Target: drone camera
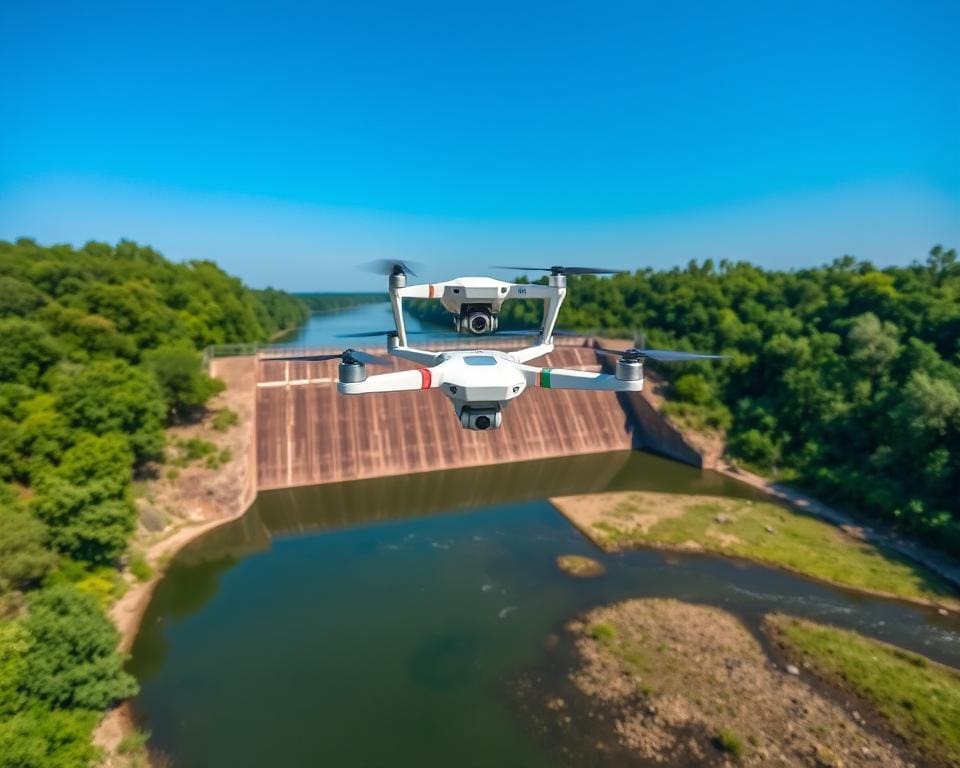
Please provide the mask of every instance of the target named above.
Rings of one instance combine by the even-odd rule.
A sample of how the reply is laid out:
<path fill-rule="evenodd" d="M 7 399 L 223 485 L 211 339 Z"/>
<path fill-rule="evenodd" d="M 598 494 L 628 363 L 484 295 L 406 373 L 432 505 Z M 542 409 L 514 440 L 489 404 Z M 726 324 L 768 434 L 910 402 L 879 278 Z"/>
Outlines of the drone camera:
<path fill-rule="evenodd" d="M 482 431 L 499 428 L 501 424 L 502 413 L 499 407 L 471 407 L 465 406 L 461 411 L 461 423 L 464 428 L 473 430 Z"/>
<path fill-rule="evenodd" d="M 475 335 L 482 335 L 496 331 L 498 324 L 498 316 L 494 313 L 489 305 L 468 305 L 461 308 L 460 313 L 455 319 L 455 325 L 457 330 L 462 333 L 471 333 Z"/>

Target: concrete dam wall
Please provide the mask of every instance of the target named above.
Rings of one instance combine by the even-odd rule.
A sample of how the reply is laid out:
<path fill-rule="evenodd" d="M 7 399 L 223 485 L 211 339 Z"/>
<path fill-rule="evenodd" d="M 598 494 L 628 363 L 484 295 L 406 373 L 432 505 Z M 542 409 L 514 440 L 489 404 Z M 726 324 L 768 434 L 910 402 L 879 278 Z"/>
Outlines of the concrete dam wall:
<path fill-rule="evenodd" d="M 450 402 L 438 389 L 347 397 L 339 395 L 336 388 L 337 361 L 312 363 L 259 360 L 256 396 L 256 446 L 258 489 L 263 490 L 462 467 L 486 465 L 550 457 L 629 449 L 634 445 L 632 424 L 613 393 L 530 389 L 504 409 L 502 429 L 486 432 L 463 430 Z M 596 354 L 587 347 L 559 347 L 536 364 L 598 370 Z M 406 361 L 394 358 L 392 370 L 418 367 Z"/>
<path fill-rule="evenodd" d="M 285 362 L 248 356 L 213 359 L 210 372 L 225 379 L 230 387 L 251 393 L 243 421 L 250 432 L 244 496 L 252 501 L 257 491 L 550 458 L 642 448 L 700 467 L 700 457 L 657 411 L 642 392 L 626 397 L 622 393 L 529 389 L 505 408 L 501 430 L 479 433 L 462 429 L 449 400 L 436 389 L 346 397 L 336 392 L 337 362 Z M 597 370 L 610 364 L 590 347 L 567 343 L 534 363 L 538 365 Z M 396 357 L 382 372 L 417 367 Z M 499 342 L 498 348 L 518 347 L 521 343 Z"/>

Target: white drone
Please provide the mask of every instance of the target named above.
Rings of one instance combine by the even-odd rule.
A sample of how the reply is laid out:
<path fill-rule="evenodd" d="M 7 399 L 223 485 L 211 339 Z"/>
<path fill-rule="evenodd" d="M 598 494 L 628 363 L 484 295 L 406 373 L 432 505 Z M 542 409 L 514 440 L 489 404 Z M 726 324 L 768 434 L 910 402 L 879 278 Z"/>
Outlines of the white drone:
<path fill-rule="evenodd" d="M 378 270 L 389 275 L 389 293 L 396 329 L 351 335 L 356 336 L 386 335 L 388 353 L 424 366 L 419 368 L 367 376 L 366 364 L 389 364 L 389 359 L 350 349 L 338 354 L 272 357 L 268 360 L 322 361 L 339 358 L 338 389 L 344 396 L 439 388 L 452 402 L 463 428 L 482 431 L 501 427 L 502 410 L 530 386 L 547 389 L 590 390 L 621 392 L 641 391 L 644 383 L 643 358 L 666 361 L 717 359 L 722 356 L 653 349 L 595 350 L 620 356 L 613 374 L 533 366 L 526 363 L 552 352 L 556 321 L 566 293 L 566 275 L 609 274 L 616 270 L 554 266 L 548 269 L 503 267 L 525 271 L 549 271 L 547 285 L 509 283 L 486 277 L 462 277 L 439 283 L 407 285 L 407 274 L 416 274 L 403 262 L 377 262 Z M 499 313 L 504 301 L 512 299 L 531 299 L 544 301 L 543 319 L 535 345 L 514 351 L 476 349 L 435 352 L 408 347 L 402 304 L 404 298 L 436 299 L 453 314 L 456 332 L 478 336 L 497 333 Z"/>

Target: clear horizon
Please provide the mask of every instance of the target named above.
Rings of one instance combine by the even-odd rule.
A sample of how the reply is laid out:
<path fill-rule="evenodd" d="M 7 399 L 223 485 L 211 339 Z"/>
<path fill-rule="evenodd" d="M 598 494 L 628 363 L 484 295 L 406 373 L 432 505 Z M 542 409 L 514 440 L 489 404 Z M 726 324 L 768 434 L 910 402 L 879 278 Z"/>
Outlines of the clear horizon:
<path fill-rule="evenodd" d="M 186 4 L 147 9 L 104 3 L 73 9 L 42 2 L 2 7 L 0 22 L 10 34 L 0 54 L 0 88 L 8 117 L 0 134 L 0 238 L 32 237 L 43 243 L 131 239 L 154 247 L 172 259 L 211 258 L 252 285 L 299 290 L 380 290 L 382 281 L 354 270 L 353 264 L 374 258 L 407 258 L 425 263 L 429 279 L 487 271 L 495 263 L 577 263 L 626 268 L 675 266 L 692 258 L 743 259 L 774 268 L 802 268 L 848 254 L 883 265 L 923 259 L 932 245 L 960 246 L 960 65 L 951 53 L 960 7 L 953 3 L 739 4 L 734 6 L 593 4 L 589 7 L 496 4 L 477 10 L 426 3 L 400 10 L 385 5 L 360 8 Z"/>

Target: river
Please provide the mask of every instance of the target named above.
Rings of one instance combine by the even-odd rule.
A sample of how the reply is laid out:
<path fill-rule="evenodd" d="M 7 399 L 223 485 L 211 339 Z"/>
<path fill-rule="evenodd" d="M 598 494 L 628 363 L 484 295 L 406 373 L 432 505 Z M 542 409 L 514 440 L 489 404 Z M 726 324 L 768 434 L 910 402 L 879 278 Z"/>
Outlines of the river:
<path fill-rule="evenodd" d="M 571 618 L 595 605 L 636 596 L 665 596 L 723 607 L 755 629 L 763 612 L 778 610 L 855 629 L 960 667 L 960 622 L 930 610 L 832 587 L 777 570 L 711 556 L 642 551 L 613 555 L 601 554 L 552 507 L 547 497 L 571 493 L 633 489 L 752 497 L 752 491 L 734 481 L 645 454 L 627 452 L 469 469 L 263 493 L 244 517 L 205 536 L 183 550 L 159 584 L 135 644 L 130 667 L 142 685 L 134 706 L 137 719 L 153 734 L 151 742 L 179 767 L 252 766 L 541 766 L 598 764 L 587 739 L 575 746 L 548 744 L 517 702 L 516 683 L 532 670 L 550 671 L 546 640 Z M 604 562 L 607 573 L 596 580 L 579 580 L 557 571 L 555 557 L 565 553 L 587 554 Z M 330 329 L 309 331 L 308 344 L 326 344 Z M 374 307 L 341 313 L 374 320 Z M 344 317 L 315 316 L 313 324 L 341 323 Z"/>

